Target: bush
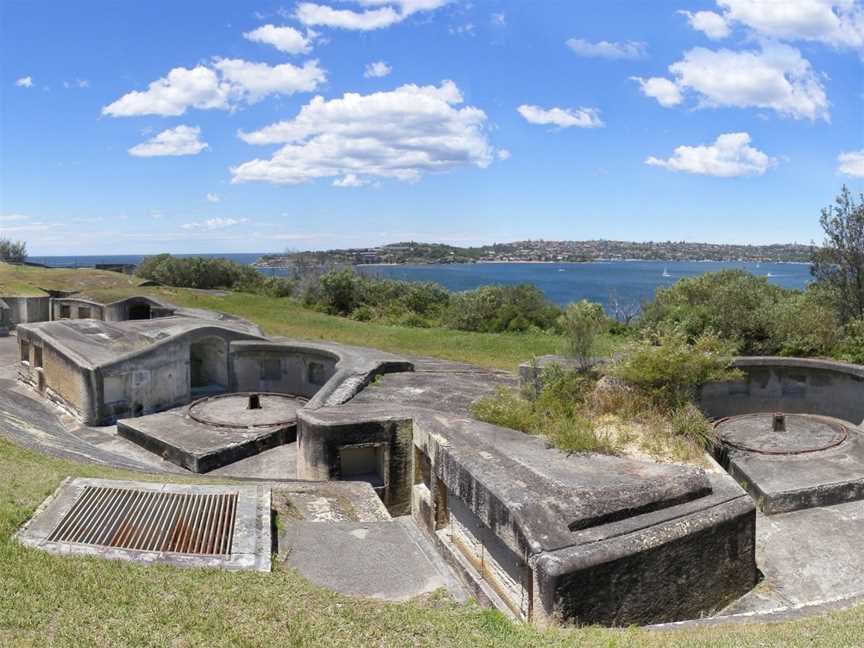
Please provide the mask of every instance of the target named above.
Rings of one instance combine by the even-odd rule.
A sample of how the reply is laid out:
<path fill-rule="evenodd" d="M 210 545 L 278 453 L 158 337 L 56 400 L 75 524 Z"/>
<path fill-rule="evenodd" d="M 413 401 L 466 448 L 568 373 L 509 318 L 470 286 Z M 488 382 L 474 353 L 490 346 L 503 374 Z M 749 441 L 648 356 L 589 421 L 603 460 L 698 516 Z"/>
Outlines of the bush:
<path fill-rule="evenodd" d="M 836 317 L 835 311 L 823 292 L 815 289 L 810 289 L 803 292 L 794 294 L 774 306 L 773 313 L 773 328 L 774 350 L 783 356 L 811 356 L 829 354 L 839 342 L 841 329 Z"/>
<path fill-rule="evenodd" d="M 779 350 L 774 334 L 774 309 L 776 304 L 795 291 L 787 291 L 769 283 L 766 277 L 758 277 L 742 270 L 726 270 L 680 280 L 670 287 L 657 289 L 654 301 L 645 305 L 639 322 L 645 327 L 653 328 L 659 325 L 675 325 L 687 334 L 692 340 L 711 330 L 725 340 L 734 341 L 745 354 L 772 354 Z"/>
<path fill-rule="evenodd" d="M 686 404 L 697 396 L 699 388 L 707 382 L 733 379 L 738 373 L 730 369 L 731 360 L 736 351 L 735 345 L 710 332 L 702 333 L 692 342 L 681 328 L 667 327 L 656 332 L 652 332 L 642 341 L 630 344 L 626 349 L 608 369 L 609 374 L 622 380 L 642 393 L 663 411 L 672 411 Z"/>
<path fill-rule="evenodd" d="M 459 330 L 483 332 L 525 332 L 535 327 L 546 330 L 553 328 L 561 312 L 560 308 L 546 299 L 542 291 L 532 284 L 520 284 L 518 285 L 497 285 L 483 286 L 474 290 L 453 294 L 444 319 L 446 326 Z"/>
<path fill-rule="evenodd" d="M 860 364 L 864 364 L 864 319 L 856 319 L 851 321 L 844 327 L 844 335 L 839 345 L 838 356 L 845 361 Z"/>
<path fill-rule="evenodd" d="M 0 261 L 18 263 L 22 262 L 26 259 L 27 255 L 26 243 L 22 241 L 13 241 L 10 239 L 0 238 Z"/>
<path fill-rule="evenodd" d="M 166 254 L 161 254 L 156 256 L 145 258 L 136 269 L 136 275 L 142 278 L 151 280 L 164 285 L 200 289 L 233 289 L 254 292 L 261 290 L 265 283 L 265 277 L 253 267 L 220 258 L 193 257 L 181 258 Z"/>
<path fill-rule="evenodd" d="M 570 304 L 559 319 L 559 325 L 567 337 L 569 352 L 584 370 L 588 367 L 594 354 L 598 335 L 607 327 L 607 318 L 601 304 L 591 303 L 584 299 L 577 303 Z"/>

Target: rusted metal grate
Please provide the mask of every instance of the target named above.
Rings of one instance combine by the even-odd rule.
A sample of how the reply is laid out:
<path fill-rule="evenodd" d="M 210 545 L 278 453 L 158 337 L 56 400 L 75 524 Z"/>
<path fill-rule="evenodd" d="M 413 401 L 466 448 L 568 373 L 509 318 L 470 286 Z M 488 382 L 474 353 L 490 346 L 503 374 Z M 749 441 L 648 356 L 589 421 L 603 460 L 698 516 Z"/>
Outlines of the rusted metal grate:
<path fill-rule="evenodd" d="M 47 541 L 85 544 L 134 550 L 182 553 L 186 554 L 227 556 L 231 554 L 238 493 L 209 494 L 167 492 L 152 490 L 86 486 L 73 506 L 50 535 Z"/>

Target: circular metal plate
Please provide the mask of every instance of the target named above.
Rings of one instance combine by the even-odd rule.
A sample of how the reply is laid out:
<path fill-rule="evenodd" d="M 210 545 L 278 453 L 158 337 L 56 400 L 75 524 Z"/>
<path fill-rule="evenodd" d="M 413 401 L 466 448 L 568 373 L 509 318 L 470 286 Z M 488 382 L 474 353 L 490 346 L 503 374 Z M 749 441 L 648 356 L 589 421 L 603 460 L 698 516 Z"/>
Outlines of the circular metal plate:
<path fill-rule="evenodd" d="M 785 430 L 777 431 L 773 429 L 774 413 L 756 413 L 725 418 L 717 422 L 715 427 L 723 444 L 731 447 L 750 452 L 775 455 L 792 455 L 822 451 L 841 445 L 848 438 L 848 430 L 840 424 L 818 417 L 802 414 L 785 414 Z"/>
<path fill-rule="evenodd" d="M 255 392 L 250 393 L 240 392 L 206 397 L 192 403 L 188 409 L 188 416 L 200 423 L 213 426 L 239 428 L 277 427 L 296 423 L 296 412 L 308 402 L 305 398 L 286 394 Z M 260 409 L 249 409 L 250 396 L 259 396 Z"/>

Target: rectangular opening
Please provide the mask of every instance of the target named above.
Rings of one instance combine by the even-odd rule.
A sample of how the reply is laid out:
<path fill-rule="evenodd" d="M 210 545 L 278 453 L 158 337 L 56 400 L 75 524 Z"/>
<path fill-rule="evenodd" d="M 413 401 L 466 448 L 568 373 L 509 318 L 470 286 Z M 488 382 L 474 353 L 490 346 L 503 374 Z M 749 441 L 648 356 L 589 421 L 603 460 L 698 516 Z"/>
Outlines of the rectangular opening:
<path fill-rule="evenodd" d="M 281 380 L 282 375 L 281 360 L 278 358 L 263 358 L 260 362 L 260 380 L 265 381 L 277 381 Z"/>
<path fill-rule="evenodd" d="M 415 446 L 414 449 L 414 483 L 417 484 L 423 483 L 431 492 L 432 488 L 431 479 L 431 461 L 427 454 Z"/>
<path fill-rule="evenodd" d="M 386 484 L 386 447 L 382 444 L 367 444 L 369 445 L 345 446 L 339 449 L 340 473 L 342 480 L 368 481 L 374 488 L 383 488 Z"/>
<path fill-rule="evenodd" d="M 33 365 L 36 367 L 43 367 L 43 351 L 42 347 L 34 345 L 33 350 Z"/>
<path fill-rule="evenodd" d="M 30 359 L 30 345 L 28 340 L 19 338 L 20 354 L 20 360 L 23 362 L 29 363 Z"/>
<path fill-rule="evenodd" d="M 78 307 L 78 319 L 89 319 L 91 316 L 91 309 L 88 307 Z"/>
<path fill-rule="evenodd" d="M 60 313 L 59 315 L 60 319 L 67 319 L 71 318 L 71 307 L 68 305 L 60 305 L 60 310 L 59 308 Z"/>

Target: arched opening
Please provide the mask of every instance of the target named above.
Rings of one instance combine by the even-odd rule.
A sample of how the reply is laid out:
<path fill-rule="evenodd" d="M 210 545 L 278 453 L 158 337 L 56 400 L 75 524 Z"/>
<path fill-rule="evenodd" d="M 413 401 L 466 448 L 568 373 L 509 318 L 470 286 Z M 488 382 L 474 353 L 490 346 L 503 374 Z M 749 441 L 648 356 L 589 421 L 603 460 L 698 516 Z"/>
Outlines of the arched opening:
<path fill-rule="evenodd" d="M 221 337 L 207 337 L 190 344 L 190 385 L 193 398 L 216 393 L 224 393 L 228 388 L 227 344 Z"/>
<path fill-rule="evenodd" d="M 140 320 L 151 319 L 151 308 L 149 304 L 145 302 L 131 304 L 128 309 L 128 320 Z"/>

